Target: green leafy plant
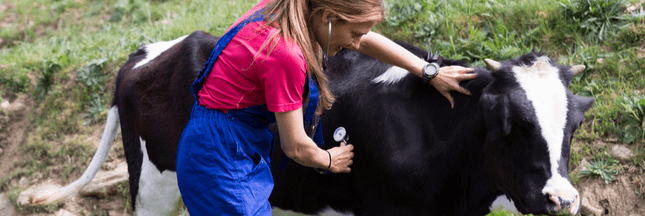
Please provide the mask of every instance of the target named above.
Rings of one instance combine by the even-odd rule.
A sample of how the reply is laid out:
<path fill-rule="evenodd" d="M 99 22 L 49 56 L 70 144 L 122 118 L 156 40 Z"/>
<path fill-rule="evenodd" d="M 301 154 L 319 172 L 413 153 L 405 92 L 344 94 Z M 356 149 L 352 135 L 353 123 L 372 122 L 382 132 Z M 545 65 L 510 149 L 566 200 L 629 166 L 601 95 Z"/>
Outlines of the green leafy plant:
<path fill-rule="evenodd" d="M 60 63 L 57 62 L 59 61 L 49 60 L 43 60 L 42 63 L 41 76 L 38 78 L 35 90 L 35 94 L 40 98 L 41 98 L 46 94 L 49 92 L 53 83 L 53 77 L 54 73 L 58 71 L 62 68 Z"/>
<path fill-rule="evenodd" d="M 586 35 L 587 39 L 594 42 L 604 41 L 616 36 L 620 29 L 621 29 L 628 25 L 627 18 L 623 13 L 622 7 L 624 4 L 623 0 L 568 0 L 565 2 L 560 2 L 561 10 L 563 15 L 569 24 L 582 31 L 582 33 Z"/>
<path fill-rule="evenodd" d="M 435 14 L 433 13 L 428 16 L 427 22 L 421 23 L 415 26 L 415 30 L 414 35 L 415 38 L 427 38 L 431 39 L 436 38 L 438 34 L 439 35 L 442 25 L 443 20 L 443 16 L 440 14 Z"/>
<path fill-rule="evenodd" d="M 538 40 L 536 34 L 538 27 L 521 33 L 509 28 L 502 23 L 497 23 L 496 26 L 485 28 L 475 28 L 474 25 L 469 25 L 468 34 L 468 38 L 450 38 L 450 41 L 442 41 L 437 43 L 432 39 L 426 41 L 426 46 L 440 46 L 432 50 L 443 50 L 443 54 L 448 57 L 454 59 L 472 62 L 479 61 L 483 63 L 483 59 L 487 58 L 496 59 L 509 59 L 532 51 L 536 47 Z"/>
<path fill-rule="evenodd" d="M 16 92 L 28 92 L 30 84 L 31 84 L 31 80 L 27 74 L 24 69 L 15 69 L 17 70 L 12 72 L 6 71 L 6 72 L 0 69 L 0 83 L 9 88 L 11 91 Z"/>
<path fill-rule="evenodd" d="M 386 4 L 387 9 L 389 14 L 386 16 L 385 21 L 386 25 L 391 26 L 398 26 L 404 22 L 409 21 L 418 15 L 424 8 L 425 3 L 419 1 L 411 2 L 407 2 L 401 1 L 393 4 Z"/>
<path fill-rule="evenodd" d="M 149 21 L 155 17 L 159 16 L 150 8 L 150 4 L 146 1 L 136 0 L 118 0 L 114 5 L 114 13 L 110 16 L 109 21 L 114 22 L 118 22 L 122 21 L 125 16 L 128 15 L 130 16 L 133 23 L 141 23 L 147 21 Z"/>
<path fill-rule="evenodd" d="M 85 114 L 85 117 L 89 119 L 84 123 L 85 125 L 90 124 L 93 122 L 91 121 L 97 120 L 101 113 L 105 110 L 105 106 L 103 105 L 101 97 L 96 94 L 91 96 L 90 105 L 90 109 L 89 107 L 88 113 Z"/>
<path fill-rule="evenodd" d="M 645 24 L 638 24 L 634 25 L 628 25 L 630 26 L 626 28 L 625 27 L 623 31 L 619 36 L 617 42 L 614 46 L 618 48 L 619 49 L 625 46 L 626 45 L 633 45 L 631 46 L 638 45 L 645 45 Z"/>
<path fill-rule="evenodd" d="M 619 104 L 623 109 L 622 128 L 620 129 L 621 135 L 620 141 L 627 143 L 632 143 L 639 140 L 645 139 L 645 96 L 637 96 L 630 97 L 626 95 L 623 95 L 623 100 Z"/>
<path fill-rule="evenodd" d="M 600 158 L 597 158 L 591 161 L 589 165 L 587 165 L 587 170 L 580 171 L 581 175 L 589 177 L 594 176 L 600 176 L 608 185 L 612 181 L 617 173 L 616 168 L 619 162 L 613 159 L 606 159 L 603 157 Z"/>
<path fill-rule="evenodd" d="M 108 60 L 104 58 L 102 59 L 98 59 L 88 62 L 86 67 L 82 68 L 81 70 L 77 72 L 77 80 L 86 84 L 92 90 L 103 90 L 102 84 L 103 84 L 105 79 L 105 75 L 102 70 L 105 62 Z"/>

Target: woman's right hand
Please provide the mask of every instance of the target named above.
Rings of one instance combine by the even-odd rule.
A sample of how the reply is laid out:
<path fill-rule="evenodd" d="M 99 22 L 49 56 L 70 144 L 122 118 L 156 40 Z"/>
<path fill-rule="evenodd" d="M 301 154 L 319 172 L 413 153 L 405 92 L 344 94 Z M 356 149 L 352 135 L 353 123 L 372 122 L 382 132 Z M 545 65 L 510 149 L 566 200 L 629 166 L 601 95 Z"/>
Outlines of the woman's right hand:
<path fill-rule="evenodd" d="M 327 150 L 331 156 L 331 165 L 329 171 L 333 173 L 349 173 L 351 170 L 350 166 L 353 164 L 353 160 L 354 154 L 353 152 L 354 146 L 350 144 L 345 145 L 343 142 L 339 147 L 335 147 Z"/>
<path fill-rule="evenodd" d="M 430 80 L 430 84 L 434 86 L 446 99 L 448 99 L 451 105 L 451 108 L 454 108 L 454 98 L 450 95 L 450 91 L 456 91 L 466 95 L 470 95 L 469 91 L 459 85 L 461 81 L 474 79 L 477 74 L 469 73 L 475 70 L 472 68 L 467 68 L 459 66 L 448 66 L 439 68 L 438 76 Z"/>

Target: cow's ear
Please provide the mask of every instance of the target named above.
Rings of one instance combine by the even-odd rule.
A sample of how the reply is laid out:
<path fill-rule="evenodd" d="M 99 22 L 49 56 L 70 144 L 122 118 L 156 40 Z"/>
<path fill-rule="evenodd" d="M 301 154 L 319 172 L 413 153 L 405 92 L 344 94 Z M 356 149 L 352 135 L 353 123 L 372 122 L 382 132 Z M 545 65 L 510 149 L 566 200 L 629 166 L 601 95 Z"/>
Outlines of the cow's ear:
<path fill-rule="evenodd" d="M 483 113 L 485 123 L 487 127 L 488 133 L 490 135 L 497 137 L 505 136 L 510 134 L 512 125 L 511 119 L 511 115 L 510 106 L 508 99 L 505 95 L 491 94 L 482 94 L 479 104 L 480 108 Z"/>
<path fill-rule="evenodd" d="M 592 106 L 594 102 L 594 98 L 588 97 L 584 97 L 575 95 L 574 94 L 572 98 L 573 100 L 574 106 L 584 113 L 587 110 Z"/>

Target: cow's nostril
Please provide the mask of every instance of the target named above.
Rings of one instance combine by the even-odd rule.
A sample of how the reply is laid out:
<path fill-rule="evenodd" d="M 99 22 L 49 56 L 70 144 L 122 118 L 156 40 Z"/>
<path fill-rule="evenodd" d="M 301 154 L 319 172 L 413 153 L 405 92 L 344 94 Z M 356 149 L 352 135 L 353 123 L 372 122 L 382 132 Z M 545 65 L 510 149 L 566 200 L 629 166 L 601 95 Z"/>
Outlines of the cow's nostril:
<path fill-rule="evenodd" d="M 547 196 L 548 200 L 552 202 L 555 206 L 555 211 L 559 211 L 560 210 L 562 206 L 561 205 L 561 198 L 558 197 L 558 196 L 547 194 Z"/>
<path fill-rule="evenodd" d="M 574 201 L 575 200 L 564 200 L 560 199 L 560 205 L 563 207 L 567 207 L 571 205 Z"/>
<path fill-rule="evenodd" d="M 546 194 L 548 200 L 555 205 L 555 211 L 558 211 L 564 208 L 565 209 L 572 208 L 572 206 L 576 201 L 576 199 L 572 200 L 562 199 L 564 198 L 554 195 Z M 577 199 L 577 194 L 576 197 Z"/>

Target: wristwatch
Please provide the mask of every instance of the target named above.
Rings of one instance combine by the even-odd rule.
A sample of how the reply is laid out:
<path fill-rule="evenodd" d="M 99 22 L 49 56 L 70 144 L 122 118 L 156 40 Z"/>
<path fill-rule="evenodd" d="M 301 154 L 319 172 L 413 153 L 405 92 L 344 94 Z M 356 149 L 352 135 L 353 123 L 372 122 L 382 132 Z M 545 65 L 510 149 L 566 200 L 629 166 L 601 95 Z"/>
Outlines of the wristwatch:
<path fill-rule="evenodd" d="M 438 64 L 433 62 L 434 63 L 430 63 L 425 66 L 424 66 L 423 70 L 422 79 L 424 83 L 428 83 L 430 80 L 438 75 L 439 67 L 439 65 Z"/>

